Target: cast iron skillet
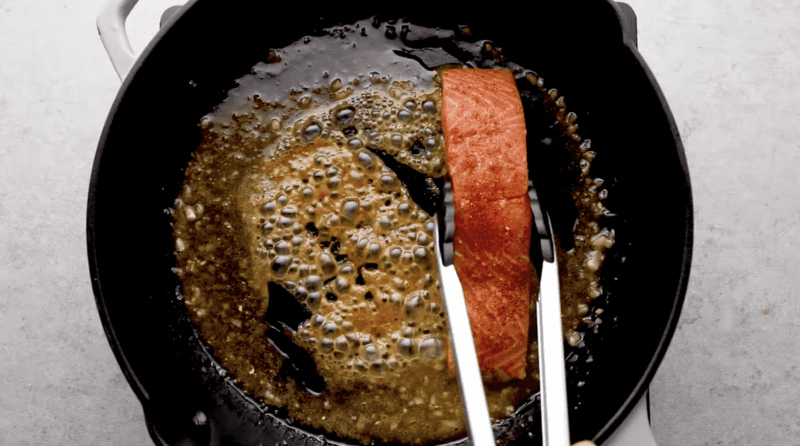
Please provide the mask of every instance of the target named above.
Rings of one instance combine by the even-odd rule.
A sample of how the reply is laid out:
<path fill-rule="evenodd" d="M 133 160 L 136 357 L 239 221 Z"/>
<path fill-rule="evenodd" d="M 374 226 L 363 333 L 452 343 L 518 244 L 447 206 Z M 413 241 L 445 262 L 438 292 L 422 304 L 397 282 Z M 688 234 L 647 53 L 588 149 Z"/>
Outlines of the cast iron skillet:
<path fill-rule="evenodd" d="M 584 349 L 567 348 L 572 439 L 605 440 L 642 396 L 664 354 L 677 323 L 688 280 L 692 240 L 692 200 L 687 165 L 678 132 L 662 94 L 635 47 L 635 33 L 623 33 L 621 7 L 609 1 L 551 1 L 529 10 L 474 8 L 391 11 L 371 2 L 368 6 L 332 2 L 288 11 L 272 2 L 203 0 L 190 2 L 177 20 L 159 33 L 134 66 L 114 102 L 99 143 L 90 184 L 87 221 L 88 252 L 94 292 L 104 328 L 122 370 L 143 405 L 149 430 L 157 445 L 172 445 L 188 437 L 198 444 L 265 444 L 314 445 L 331 441 L 318 433 L 305 431 L 284 420 L 281 411 L 249 399 L 214 360 L 195 331 L 180 300 L 180 282 L 171 271 L 174 263 L 170 208 L 181 187 L 183 171 L 200 139 L 197 123 L 254 64 L 265 58 L 270 48 L 281 48 L 316 30 L 373 16 L 404 16 L 421 25 L 447 27 L 464 24 L 495 42 L 509 59 L 534 70 L 568 99 L 568 107 L 577 113 L 581 136 L 591 138 L 596 155 L 591 174 L 603 177 L 610 196 L 604 203 L 616 216 L 605 217 L 603 224 L 616 230 L 618 243 L 608 252 L 603 274 L 603 295 L 596 301 L 604 310 L 603 323 L 587 330 Z M 502 426 L 515 443 L 539 442 L 538 400 L 534 397 Z M 549 199 L 555 226 L 559 226 L 558 187 L 539 186 L 545 205 Z M 531 170 L 556 181 L 547 157 L 531 161 Z"/>

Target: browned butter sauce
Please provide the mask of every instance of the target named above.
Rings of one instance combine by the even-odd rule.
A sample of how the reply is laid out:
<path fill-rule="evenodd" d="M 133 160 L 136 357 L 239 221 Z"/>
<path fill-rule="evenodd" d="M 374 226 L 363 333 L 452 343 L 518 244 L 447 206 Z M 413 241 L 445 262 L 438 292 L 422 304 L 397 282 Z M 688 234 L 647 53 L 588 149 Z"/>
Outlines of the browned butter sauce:
<path fill-rule="evenodd" d="M 246 392 L 270 405 L 284 408 L 295 423 L 330 434 L 369 443 L 376 440 L 423 444 L 465 436 L 465 423 L 458 384 L 445 367 L 449 337 L 432 245 L 434 221 L 410 196 L 403 182 L 371 149 L 379 149 L 428 177 L 429 185 L 446 172 L 440 123 L 441 95 L 434 65 L 460 62 L 437 47 L 421 53 L 425 39 L 448 39 L 493 66 L 503 61 L 500 52 L 481 41 L 470 41 L 468 30 L 432 30 L 401 22 L 381 23 L 370 20 L 333 29 L 272 52 L 267 62 L 259 64 L 202 123 L 203 139 L 188 167 L 183 191 L 176 200 L 174 228 L 178 268 L 187 309 L 214 355 Z M 564 137 L 564 162 L 579 164 L 572 194 L 580 213 L 575 249 L 561 253 L 565 335 L 570 344 L 580 343 L 580 319 L 599 292 L 597 274 L 605 249 L 613 245 L 613 233 L 602 232 L 595 221 L 603 211 L 598 182 L 589 178 L 590 147 L 575 134 L 577 125 L 554 90 L 546 90 L 534 73 L 506 64 L 543 104 L 541 119 L 548 119 Z M 267 339 L 265 314 L 270 304 L 269 283 L 280 284 L 312 312 L 311 318 L 284 332 L 311 354 L 326 385 L 321 395 L 309 392 L 293 377 L 290 365 Z M 491 417 L 498 420 L 511 415 L 520 402 L 537 389 L 535 329 L 532 325 L 526 380 L 485 377 Z M 405 45 L 416 37 L 415 51 Z"/>

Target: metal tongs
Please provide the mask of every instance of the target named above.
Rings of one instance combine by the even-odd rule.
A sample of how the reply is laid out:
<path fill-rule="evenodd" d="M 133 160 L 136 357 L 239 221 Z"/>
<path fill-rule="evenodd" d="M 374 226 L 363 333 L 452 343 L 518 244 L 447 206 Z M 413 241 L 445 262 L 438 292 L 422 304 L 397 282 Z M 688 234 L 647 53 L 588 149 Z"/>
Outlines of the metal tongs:
<path fill-rule="evenodd" d="M 539 243 L 531 239 L 531 252 L 540 249 L 543 262 L 540 274 L 540 294 L 537 303 L 538 347 L 542 419 L 543 446 L 569 446 L 569 426 L 566 397 L 566 379 L 561 318 L 559 281 L 554 242 L 549 218 L 542 208 L 533 184 L 529 181 L 528 193 Z M 454 257 L 453 237 L 455 228 L 452 186 L 449 179 L 445 179 L 442 191 L 442 206 L 435 215 L 438 227 L 435 231 L 435 241 L 436 257 L 440 275 L 443 298 L 449 323 L 455 362 L 467 420 L 470 440 L 474 446 L 487 446 L 496 444 L 493 432 L 463 291 L 453 263 Z"/>
<path fill-rule="evenodd" d="M 435 240 L 436 258 L 439 271 L 443 298 L 450 330 L 456 369 L 459 381 L 468 426 L 469 436 L 473 446 L 488 446 L 496 444 L 494 437 L 472 332 L 462 287 L 455 269 L 453 240 L 454 230 L 454 208 L 451 181 L 446 177 L 442 190 L 442 206 L 435 216 L 438 226 L 435 231 Z"/>
<path fill-rule="evenodd" d="M 570 446 L 569 422 L 567 406 L 566 375 L 561 316 L 561 302 L 558 267 L 553 236 L 549 217 L 542 207 L 539 198 L 532 181 L 529 181 L 528 188 L 535 228 L 538 235 L 540 249 L 543 262 L 539 272 L 540 280 L 539 297 L 537 301 L 537 325 L 539 374 L 541 405 L 543 446 Z M 531 240 L 531 252 L 536 249 L 534 240 Z"/>

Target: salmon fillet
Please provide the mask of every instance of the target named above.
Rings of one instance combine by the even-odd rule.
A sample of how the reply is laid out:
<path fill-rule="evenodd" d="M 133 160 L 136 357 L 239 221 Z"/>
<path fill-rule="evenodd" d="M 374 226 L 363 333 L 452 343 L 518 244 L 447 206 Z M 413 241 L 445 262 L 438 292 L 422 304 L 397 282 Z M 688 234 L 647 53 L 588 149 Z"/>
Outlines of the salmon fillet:
<path fill-rule="evenodd" d="M 528 178 L 524 115 L 513 75 L 506 70 L 457 69 L 443 72 L 443 106 L 442 119 L 448 167 L 452 182 L 455 208 L 454 263 L 464 291 L 480 366 L 483 373 L 501 372 L 513 378 L 525 378 L 528 337 L 530 289 L 533 272 L 529 257 L 529 248 L 532 224 L 527 185 Z M 452 352 L 448 362 L 453 370 Z"/>

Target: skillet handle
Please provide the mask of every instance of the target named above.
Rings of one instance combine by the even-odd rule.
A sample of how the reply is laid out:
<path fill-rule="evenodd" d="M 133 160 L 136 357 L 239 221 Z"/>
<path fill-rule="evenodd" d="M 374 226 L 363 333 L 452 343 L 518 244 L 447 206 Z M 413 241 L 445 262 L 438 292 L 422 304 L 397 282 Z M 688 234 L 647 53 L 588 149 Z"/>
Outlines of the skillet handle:
<path fill-rule="evenodd" d="M 131 46 L 126 29 L 126 19 L 139 0 L 107 0 L 101 9 L 96 21 L 98 31 L 102 42 L 120 79 L 124 80 L 138 57 Z M 160 24 L 161 28 L 171 19 L 182 6 L 171 6 L 161 16 Z"/>
<path fill-rule="evenodd" d="M 147 410 L 147 407 L 155 407 L 151 405 L 145 405 L 145 421 L 151 438 L 156 446 L 221 446 L 220 430 L 217 426 L 217 422 L 203 411 L 198 410 L 192 416 L 179 408 L 170 410 L 165 406 L 159 406 L 159 409 L 153 409 Z"/>
<path fill-rule="evenodd" d="M 108 0 L 103 6 L 97 18 L 96 24 L 102 42 L 120 79 L 124 80 L 137 58 L 132 48 L 126 32 L 125 21 L 138 0 Z"/>
<path fill-rule="evenodd" d="M 648 406 L 649 394 L 645 394 L 635 406 L 623 423 L 619 426 L 603 444 L 605 446 L 624 446 L 628 445 L 647 446 L 657 446 L 649 421 Z"/>
<path fill-rule="evenodd" d="M 623 34 L 623 40 L 632 44 L 634 48 L 638 48 L 638 31 L 637 18 L 633 9 L 629 4 L 621 2 L 615 2 L 615 6 L 619 16 Z"/>

